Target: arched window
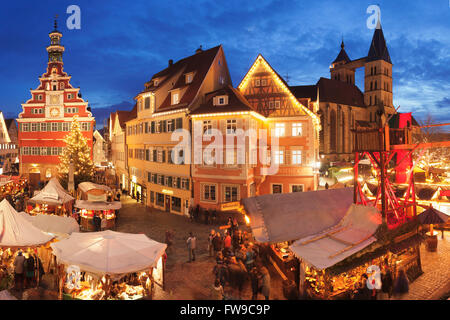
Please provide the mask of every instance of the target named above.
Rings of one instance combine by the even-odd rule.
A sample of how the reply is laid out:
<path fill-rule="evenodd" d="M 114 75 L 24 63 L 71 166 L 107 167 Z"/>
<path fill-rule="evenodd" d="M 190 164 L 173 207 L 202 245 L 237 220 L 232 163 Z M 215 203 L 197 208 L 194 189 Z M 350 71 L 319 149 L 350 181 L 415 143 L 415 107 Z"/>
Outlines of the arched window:
<path fill-rule="evenodd" d="M 322 129 L 321 129 L 319 133 L 319 137 L 320 143 L 319 142 L 320 147 L 320 151 L 324 152 L 324 139 L 325 121 L 325 117 L 323 112 L 320 117 L 320 121 Z"/>

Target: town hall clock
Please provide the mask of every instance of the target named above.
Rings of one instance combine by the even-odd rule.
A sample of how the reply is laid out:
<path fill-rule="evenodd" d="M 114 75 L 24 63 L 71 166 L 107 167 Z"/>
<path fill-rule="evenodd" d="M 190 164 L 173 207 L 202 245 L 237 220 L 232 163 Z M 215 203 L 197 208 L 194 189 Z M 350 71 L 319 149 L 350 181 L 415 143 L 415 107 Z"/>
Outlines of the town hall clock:
<path fill-rule="evenodd" d="M 50 109 L 50 115 L 53 117 L 58 117 L 60 113 L 60 111 L 58 107 L 54 107 Z"/>

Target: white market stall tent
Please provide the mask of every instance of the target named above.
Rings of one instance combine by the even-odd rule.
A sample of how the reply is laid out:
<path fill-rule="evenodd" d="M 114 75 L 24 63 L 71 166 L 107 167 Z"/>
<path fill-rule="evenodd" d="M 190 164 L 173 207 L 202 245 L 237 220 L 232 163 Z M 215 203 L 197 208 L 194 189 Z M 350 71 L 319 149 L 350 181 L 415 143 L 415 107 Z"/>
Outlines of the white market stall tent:
<path fill-rule="evenodd" d="M 76 208 L 90 210 L 100 211 L 113 210 L 117 210 L 121 208 L 121 202 L 119 201 L 114 201 L 110 202 L 104 201 L 94 201 L 80 200 L 76 200 L 75 205 Z"/>
<path fill-rule="evenodd" d="M 84 289 L 80 287 L 75 297 L 93 299 L 105 296 L 109 297 L 111 290 L 124 288 L 124 291 L 116 295 L 122 299 L 124 292 L 129 296 L 134 291 L 142 291 L 143 282 L 153 285 L 155 272 L 162 273 L 156 276 L 163 276 L 163 257 L 167 245 L 153 240 L 142 234 L 133 234 L 108 231 L 85 233 L 74 233 L 67 239 L 50 244 L 58 263 L 66 268 L 66 272 L 60 268 L 60 275 L 65 277 L 67 270 L 71 270 L 75 266 L 95 279 L 101 279 L 95 290 L 92 284 L 85 283 Z M 111 288 L 111 283 L 122 279 L 128 275 L 137 273 L 141 284 L 132 288 L 118 285 L 117 288 Z M 64 289 L 60 284 L 60 290 Z M 139 296 L 143 296 L 142 292 Z"/>
<path fill-rule="evenodd" d="M 45 233 L 34 225 L 23 215 L 18 213 L 5 198 L 4 200 L 0 202 L 0 247 L 31 247 L 44 245 L 55 237 L 46 233 Z"/>
<path fill-rule="evenodd" d="M 74 218 L 70 217 L 66 217 L 53 215 L 40 215 L 32 216 L 24 212 L 21 212 L 27 220 L 31 222 L 34 226 L 43 231 L 49 233 L 60 235 L 69 235 L 74 232 L 79 232 L 80 228 L 77 222 Z"/>
<path fill-rule="evenodd" d="M 39 204 L 39 205 L 55 207 L 53 211 L 57 211 L 56 209 L 60 206 L 64 207 L 67 212 L 71 213 L 71 207 L 72 203 L 75 199 L 62 187 L 57 178 L 51 178 L 45 187 L 35 195 L 35 196 L 28 200 L 28 202 Z M 41 208 L 38 206 L 29 213 L 33 214 L 41 213 Z"/>

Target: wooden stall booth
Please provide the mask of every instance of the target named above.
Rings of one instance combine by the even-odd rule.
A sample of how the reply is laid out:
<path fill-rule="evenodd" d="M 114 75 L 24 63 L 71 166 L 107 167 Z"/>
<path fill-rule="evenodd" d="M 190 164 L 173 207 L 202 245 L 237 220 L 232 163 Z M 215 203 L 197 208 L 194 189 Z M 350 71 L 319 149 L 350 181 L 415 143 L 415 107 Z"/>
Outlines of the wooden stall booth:
<path fill-rule="evenodd" d="M 167 245 L 155 241 L 142 234 L 121 233 L 108 230 L 103 232 L 87 233 L 74 233 L 69 238 L 51 245 L 58 264 L 59 294 L 59 299 L 104 300 L 122 300 L 151 299 L 155 284 L 164 287 L 165 250 Z"/>
<path fill-rule="evenodd" d="M 108 202 L 104 201 L 98 201 L 76 200 L 75 205 L 77 209 L 80 216 L 80 226 L 83 231 L 98 231 L 110 229 L 114 229 L 115 225 L 116 211 L 121 208 L 121 202 L 119 201 Z M 101 230 L 97 230 L 99 226 Z M 98 221 L 96 225 L 97 218 Z"/>
<path fill-rule="evenodd" d="M 112 189 L 105 185 L 97 184 L 90 182 L 83 182 L 78 185 L 78 192 L 77 197 L 79 200 L 94 201 L 92 202 L 101 201 L 107 201 L 109 196 L 112 194 Z"/>

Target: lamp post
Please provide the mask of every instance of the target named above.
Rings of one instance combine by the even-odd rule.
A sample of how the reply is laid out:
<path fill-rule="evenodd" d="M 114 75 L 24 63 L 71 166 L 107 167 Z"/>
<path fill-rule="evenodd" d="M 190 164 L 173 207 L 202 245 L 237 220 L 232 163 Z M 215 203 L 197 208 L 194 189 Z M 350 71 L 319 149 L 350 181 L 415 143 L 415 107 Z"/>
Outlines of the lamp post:
<path fill-rule="evenodd" d="M 70 160 L 68 174 L 68 190 L 73 196 L 74 192 L 74 166 L 72 158 L 72 156 L 71 155 Z"/>

